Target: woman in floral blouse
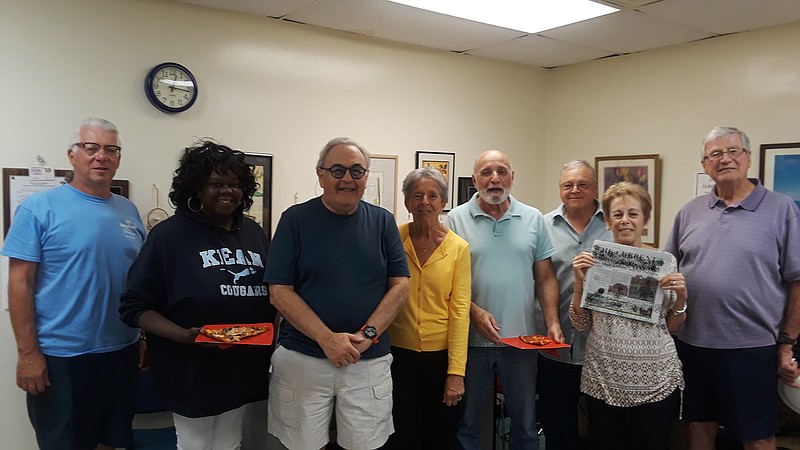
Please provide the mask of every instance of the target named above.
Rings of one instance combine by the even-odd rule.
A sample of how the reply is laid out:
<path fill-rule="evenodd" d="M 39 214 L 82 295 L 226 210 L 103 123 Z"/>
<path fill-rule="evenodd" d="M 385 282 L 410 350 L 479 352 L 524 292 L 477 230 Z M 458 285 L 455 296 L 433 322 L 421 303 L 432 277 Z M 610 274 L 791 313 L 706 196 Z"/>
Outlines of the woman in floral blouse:
<path fill-rule="evenodd" d="M 588 330 L 586 359 L 582 370 L 581 391 L 587 395 L 587 407 L 589 418 L 589 445 L 591 449 L 663 450 L 668 447 L 671 421 L 679 410 L 681 392 L 684 386 L 682 368 L 671 334 L 685 321 L 687 292 L 684 278 L 674 267 L 658 281 L 665 294 L 658 324 L 585 309 L 580 306 L 586 272 L 596 262 L 592 254 L 584 252 L 574 258 L 573 266 L 575 277 L 573 298 L 569 315 L 576 329 Z M 616 243 L 642 248 L 648 248 L 642 242 L 642 235 L 650 218 L 652 204 L 648 193 L 638 184 L 622 182 L 610 187 L 603 196 L 602 205 L 607 226 L 611 229 Z"/>

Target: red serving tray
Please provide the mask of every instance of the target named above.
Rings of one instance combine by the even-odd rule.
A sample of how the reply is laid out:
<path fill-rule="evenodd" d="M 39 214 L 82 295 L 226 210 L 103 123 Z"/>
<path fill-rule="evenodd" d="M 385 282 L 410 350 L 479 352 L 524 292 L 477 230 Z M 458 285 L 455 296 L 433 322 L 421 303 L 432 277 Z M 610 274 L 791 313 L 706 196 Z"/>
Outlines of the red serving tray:
<path fill-rule="evenodd" d="M 501 339 L 501 342 L 513 347 L 521 349 L 539 350 L 560 357 L 557 350 L 563 348 L 568 348 L 572 345 L 566 343 L 562 343 L 554 341 L 546 345 L 536 345 L 528 344 L 519 339 L 519 337 L 510 337 Z"/>
<path fill-rule="evenodd" d="M 220 348 L 224 349 L 236 345 L 268 345 L 272 344 L 274 335 L 274 326 L 270 323 L 248 323 L 246 324 L 214 324 L 202 326 L 206 329 L 218 329 L 235 326 L 263 326 L 267 327 L 267 331 L 258 335 L 245 338 L 237 342 L 224 342 L 214 339 L 203 334 L 198 334 L 194 342 L 203 343 L 207 343 L 218 344 Z"/>

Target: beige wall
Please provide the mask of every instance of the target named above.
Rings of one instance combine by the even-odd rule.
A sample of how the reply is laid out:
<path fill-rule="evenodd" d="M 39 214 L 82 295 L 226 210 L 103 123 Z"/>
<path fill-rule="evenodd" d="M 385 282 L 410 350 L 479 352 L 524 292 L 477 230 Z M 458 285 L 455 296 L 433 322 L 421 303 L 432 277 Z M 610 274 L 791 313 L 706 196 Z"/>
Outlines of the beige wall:
<path fill-rule="evenodd" d="M 0 154 L 1 167 L 25 167 L 35 164 L 38 153 L 55 168 L 68 168 L 65 153 L 72 127 L 85 116 L 104 116 L 120 126 L 125 151 L 118 177 L 131 180 L 131 197 L 143 214 L 155 206 L 152 184 L 160 188 L 159 204 L 163 207 L 180 150 L 198 137 L 209 136 L 246 151 L 274 153 L 273 224 L 287 206 L 320 194 L 312 170 L 319 148 L 332 136 L 349 135 L 376 153 L 399 155 L 399 178 L 414 167 L 415 150 L 456 151 L 456 175 L 469 175 L 474 157 L 481 151 L 493 147 L 508 152 L 517 170 L 515 196 L 546 211 L 558 205 L 556 186 L 559 165 L 568 159 L 621 154 L 659 153 L 663 156 L 662 242 L 676 209 L 691 196 L 699 142 L 706 130 L 721 122 L 748 130 L 754 143 L 800 141 L 800 25 L 785 26 L 646 54 L 595 62 L 549 72 L 465 56 L 388 43 L 264 19 L 153 0 L 85 0 L 79 1 L 0 0 L 0 93 L 0 128 L 4 140 Z M 10 325 L 6 319 L 0 321 L 0 430 L 4 448 L 34 448 L 33 436 L 24 411 L 24 394 L 14 386 L 15 348 Z M 143 79 L 152 66 L 173 59 L 194 71 L 200 85 L 199 99 L 191 111 L 167 116 L 149 105 L 143 93 Z M 406 221 L 402 198 L 398 198 L 398 220 Z"/>
<path fill-rule="evenodd" d="M 558 205 L 557 181 L 560 164 L 571 158 L 581 158 L 593 162 L 595 156 L 660 154 L 662 159 L 661 229 L 660 244 L 666 240 L 677 210 L 694 195 L 694 175 L 700 171 L 700 144 L 706 133 L 718 125 L 735 126 L 745 131 L 751 139 L 753 162 L 749 175 L 758 177 L 759 144 L 800 141 L 800 23 L 761 31 L 740 34 L 657 51 L 563 68 L 552 73 L 547 86 L 548 95 L 546 160 L 547 188 L 542 209 L 551 209 Z"/>

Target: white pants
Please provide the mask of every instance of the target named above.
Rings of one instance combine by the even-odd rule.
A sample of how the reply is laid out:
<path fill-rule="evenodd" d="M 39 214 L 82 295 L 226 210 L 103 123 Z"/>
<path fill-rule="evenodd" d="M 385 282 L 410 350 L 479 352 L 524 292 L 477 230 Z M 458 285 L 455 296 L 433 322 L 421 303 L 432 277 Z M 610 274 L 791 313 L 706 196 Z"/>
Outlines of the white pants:
<path fill-rule="evenodd" d="M 248 405 L 244 405 L 236 409 L 218 415 L 198 418 L 189 418 L 173 413 L 173 417 L 177 438 L 177 450 L 239 450 L 241 446 L 243 422 Z"/>

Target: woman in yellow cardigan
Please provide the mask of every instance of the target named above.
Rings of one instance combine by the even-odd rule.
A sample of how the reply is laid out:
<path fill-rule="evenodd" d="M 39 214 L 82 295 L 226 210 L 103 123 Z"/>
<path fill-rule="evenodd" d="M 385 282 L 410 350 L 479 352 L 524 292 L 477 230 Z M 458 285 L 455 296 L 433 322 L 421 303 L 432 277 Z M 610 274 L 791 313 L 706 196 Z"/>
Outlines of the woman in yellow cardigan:
<path fill-rule="evenodd" d="M 466 365 L 471 287 L 470 253 L 467 242 L 441 224 L 439 217 L 448 201 L 448 186 L 442 175 L 433 168 L 415 169 L 405 177 L 402 188 L 406 207 L 415 220 L 399 227 L 411 274 L 409 300 L 389 329 L 394 360 L 392 366 L 395 432 L 389 440 L 391 449 L 447 449 L 454 446 L 457 427 L 461 412 L 459 403 L 464 393 L 464 377 Z"/>

